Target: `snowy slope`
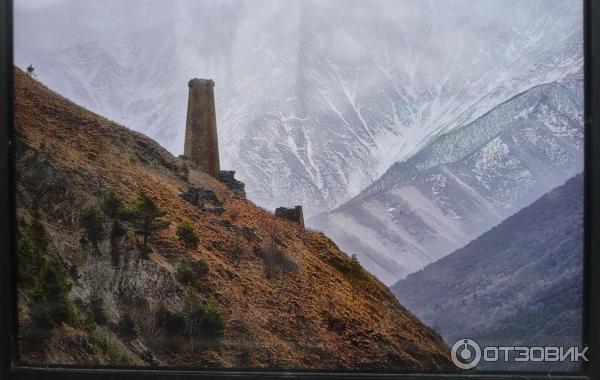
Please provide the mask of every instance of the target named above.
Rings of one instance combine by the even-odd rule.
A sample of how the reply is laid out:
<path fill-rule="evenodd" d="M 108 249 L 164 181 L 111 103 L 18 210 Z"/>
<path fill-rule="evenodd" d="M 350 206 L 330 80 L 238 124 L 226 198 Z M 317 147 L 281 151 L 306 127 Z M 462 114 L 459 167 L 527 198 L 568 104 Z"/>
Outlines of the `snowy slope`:
<path fill-rule="evenodd" d="M 188 79 L 195 77 L 215 78 L 222 166 L 238 170 L 239 177 L 246 182 L 249 197 L 261 206 L 272 208 L 281 205 L 303 204 L 308 216 L 334 207 L 360 192 L 395 162 L 408 158 L 440 134 L 469 123 L 502 102 L 538 84 L 556 81 L 581 70 L 582 55 L 581 2 L 560 0 L 537 1 L 525 0 L 496 1 L 440 0 L 317 1 L 303 0 L 205 0 L 194 10 L 182 10 L 187 16 L 128 36 L 117 42 L 82 44 L 49 56 L 17 57 L 19 67 L 33 63 L 41 80 L 54 90 L 96 112 L 151 136 L 174 153 L 182 152 Z"/>
<path fill-rule="evenodd" d="M 363 264 L 383 281 L 390 284 L 457 249 L 583 169 L 583 85 L 581 79 L 568 80 L 537 86 L 496 107 L 472 123 L 442 135 L 410 159 L 392 166 L 385 174 L 356 197 L 333 211 L 319 215 L 309 221 L 311 225 L 326 232 L 347 252 L 356 253 Z"/>

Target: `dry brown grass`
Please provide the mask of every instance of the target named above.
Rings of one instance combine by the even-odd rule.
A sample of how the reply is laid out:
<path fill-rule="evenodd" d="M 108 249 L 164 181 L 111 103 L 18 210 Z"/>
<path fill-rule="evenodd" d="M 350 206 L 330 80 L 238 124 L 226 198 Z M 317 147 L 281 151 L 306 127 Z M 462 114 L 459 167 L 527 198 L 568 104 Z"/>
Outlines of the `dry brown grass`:
<path fill-rule="evenodd" d="M 246 366 L 257 367 L 282 366 L 298 368 L 396 368 L 406 370 L 431 370 L 449 367 L 448 349 L 440 338 L 398 303 L 387 288 L 368 273 L 354 297 L 350 282 L 334 263 L 346 263 L 349 259 L 333 242 L 320 233 L 300 230 L 297 225 L 280 219 L 245 200 L 237 199 L 225 186 L 196 169 L 190 171 L 188 184 L 214 190 L 227 211 L 220 217 L 205 213 L 177 196 L 189 186 L 178 175 L 179 162 L 154 142 L 142 135 L 115 124 L 80 107 L 57 95 L 16 70 L 16 127 L 20 141 L 30 150 L 40 154 L 59 170 L 85 173 L 86 179 L 73 189 L 74 202 L 96 202 L 107 190 L 115 190 L 126 200 L 133 200 L 142 189 L 167 213 L 171 226 L 157 235 L 152 244 L 153 251 L 147 264 L 140 264 L 140 270 L 156 272 L 168 289 L 174 288 L 168 300 L 177 306 L 183 291 L 174 274 L 176 265 L 183 256 L 206 260 L 211 269 L 197 289 L 200 298 L 217 300 L 229 320 L 219 349 L 209 348 L 194 356 L 183 350 L 161 350 L 160 340 L 141 331 L 138 339 L 153 349 L 162 363 L 195 365 L 210 362 L 227 367 L 236 367 L 242 359 Z M 270 241 L 275 232 L 286 255 L 297 264 L 297 270 L 270 279 L 265 276 L 264 262 L 255 252 Z M 198 248 L 186 248 L 176 239 L 176 224 L 188 219 L 200 236 Z M 255 235 L 249 239 L 217 223 L 222 218 L 238 226 L 254 227 Z M 54 236 L 68 240 L 69 226 L 51 226 Z M 159 302 L 158 289 L 148 288 L 148 296 L 151 306 Z M 238 262 L 231 255 L 238 246 L 243 248 L 243 259 Z M 81 280 L 73 292 L 84 292 L 88 284 Z M 330 319 L 323 318 L 333 302 L 336 308 Z M 75 249 L 69 257 L 73 260 L 78 256 Z M 141 355 L 131 346 L 132 355 Z M 241 329 L 234 321 L 244 321 Z M 60 350 L 58 346 L 50 346 L 49 350 Z"/>

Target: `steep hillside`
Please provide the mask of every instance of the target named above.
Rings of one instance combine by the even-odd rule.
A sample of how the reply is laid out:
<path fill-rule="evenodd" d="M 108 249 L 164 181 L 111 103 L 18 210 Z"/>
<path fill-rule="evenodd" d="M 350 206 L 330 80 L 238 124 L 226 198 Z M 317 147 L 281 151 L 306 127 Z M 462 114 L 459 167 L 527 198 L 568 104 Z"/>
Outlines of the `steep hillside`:
<path fill-rule="evenodd" d="M 401 301 L 425 321 L 437 328 L 449 344 L 461 338 L 469 337 L 482 344 L 492 345 L 525 346 L 560 345 L 568 346 L 581 345 L 582 327 L 583 252 L 583 176 L 579 174 L 462 248 L 400 281 L 391 288 Z M 516 368 L 514 363 L 496 363 L 485 368 Z M 548 370 L 550 363 L 543 363 L 543 368 Z M 537 368 L 530 363 L 528 368 Z"/>
<path fill-rule="evenodd" d="M 235 168 L 247 187 L 250 200 L 270 209 L 283 205 L 304 204 L 307 217 L 339 205 L 376 180 L 395 162 L 410 157 L 440 134 L 471 122 L 508 99 L 536 85 L 552 82 L 582 71 L 583 43 L 581 2 L 558 0 L 537 1 L 523 0 L 490 1 L 474 6 L 470 0 L 403 1 L 399 0 L 356 1 L 272 0 L 204 0 L 194 8 L 182 8 L 182 18 L 126 36 L 118 41 L 85 43 L 45 56 L 17 58 L 22 69 L 32 62 L 42 81 L 52 89 L 91 110 L 148 135 L 175 154 L 181 153 L 188 79 L 200 73 L 216 80 L 217 114 L 224 167 Z"/>
<path fill-rule="evenodd" d="M 324 235 L 300 229 L 297 225 L 277 218 L 228 190 L 224 185 L 192 168 L 187 182 L 182 179 L 181 162 L 149 138 L 115 124 L 68 101 L 16 70 L 17 190 L 17 213 L 19 220 L 19 322 L 22 360 L 28 363 L 166 365 L 245 367 L 435 370 L 449 367 L 448 350 L 440 337 L 399 304 L 388 288 L 357 266 Z M 157 228 L 148 238 L 148 249 L 143 249 L 142 228 L 137 224 L 140 206 L 153 203 L 167 213 L 159 219 L 171 223 L 152 223 Z M 185 244 L 178 237 L 179 223 L 185 220 L 199 234 L 199 243 L 195 249 L 189 233 Z M 181 196 L 195 187 L 206 199 L 202 207 L 188 202 Z M 126 205 L 116 209 L 117 199 Z"/>
<path fill-rule="evenodd" d="M 347 252 L 356 253 L 365 267 L 383 281 L 390 284 L 457 249 L 583 169 L 583 84 L 580 78 L 574 77 L 567 80 L 537 86 L 496 107 L 473 122 L 442 135 L 407 161 L 396 163 L 380 178 L 357 196 L 335 210 L 318 216 L 309 221 L 311 225 L 323 231 Z"/>

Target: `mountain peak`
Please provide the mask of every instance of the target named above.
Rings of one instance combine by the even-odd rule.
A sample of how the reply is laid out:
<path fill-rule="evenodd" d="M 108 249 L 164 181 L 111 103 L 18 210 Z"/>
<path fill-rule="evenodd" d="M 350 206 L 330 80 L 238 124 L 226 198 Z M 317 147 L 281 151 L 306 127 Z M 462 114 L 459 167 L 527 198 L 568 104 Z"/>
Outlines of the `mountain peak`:
<path fill-rule="evenodd" d="M 150 136 L 173 153 L 181 154 L 184 137 L 186 91 L 179 85 L 195 75 L 212 78 L 219 84 L 216 100 L 223 166 L 236 168 L 238 177 L 247 184 L 248 197 L 259 205 L 272 210 L 281 205 L 303 204 L 307 218 L 340 205 L 382 175 L 394 162 L 408 159 L 438 136 L 465 125 L 519 93 L 540 84 L 560 80 L 583 69 L 582 6 L 563 1 L 525 2 L 517 0 L 490 2 L 478 7 L 463 1 L 410 2 L 381 0 L 367 5 L 360 2 L 320 2 L 260 0 L 233 4 L 221 1 L 210 2 L 178 19 L 131 35 L 119 41 L 81 45 L 75 49 L 40 57 L 18 57 L 19 66 L 34 63 L 40 78 L 55 91 L 100 114 Z"/>

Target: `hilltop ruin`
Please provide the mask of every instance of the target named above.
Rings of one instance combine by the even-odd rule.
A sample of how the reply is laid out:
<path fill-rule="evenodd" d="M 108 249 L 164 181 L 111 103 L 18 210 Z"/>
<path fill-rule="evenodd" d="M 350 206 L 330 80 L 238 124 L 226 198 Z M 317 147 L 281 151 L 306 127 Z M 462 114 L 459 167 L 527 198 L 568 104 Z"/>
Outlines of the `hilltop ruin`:
<path fill-rule="evenodd" d="M 193 78 L 188 83 L 189 91 L 184 150 L 183 158 L 197 165 L 200 169 L 223 183 L 238 196 L 245 198 L 245 185 L 234 178 L 235 171 L 224 171 L 220 170 L 218 139 L 214 93 L 215 82 L 210 79 L 203 79 Z M 292 208 L 278 207 L 274 213 L 278 217 L 292 221 L 304 228 L 304 222 L 302 206 L 296 206 Z"/>
<path fill-rule="evenodd" d="M 188 83 L 189 91 L 184 150 L 183 158 L 192 162 L 205 172 L 223 183 L 238 196 L 245 198 L 245 184 L 234 179 L 235 171 L 220 171 L 220 164 L 214 93 L 215 82 L 210 79 L 201 79 L 193 78 Z"/>
<path fill-rule="evenodd" d="M 194 78 L 188 82 L 189 91 L 185 138 L 184 153 L 185 158 L 197 165 L 205 172 L 215 178 L 220 179 L 220 167 L 217 128 L 214 95 L 214 89 L 215 81 L 208 79 L 200 79 Z"/>
<path fill-rule="evenodd" d="M 304 222 L 302 206 L 298 205 L 291 208 L 281 207 L 277 208 L 275 212 L 275 216 L 292 221 L 298 224 L 304 229 Z"/>

